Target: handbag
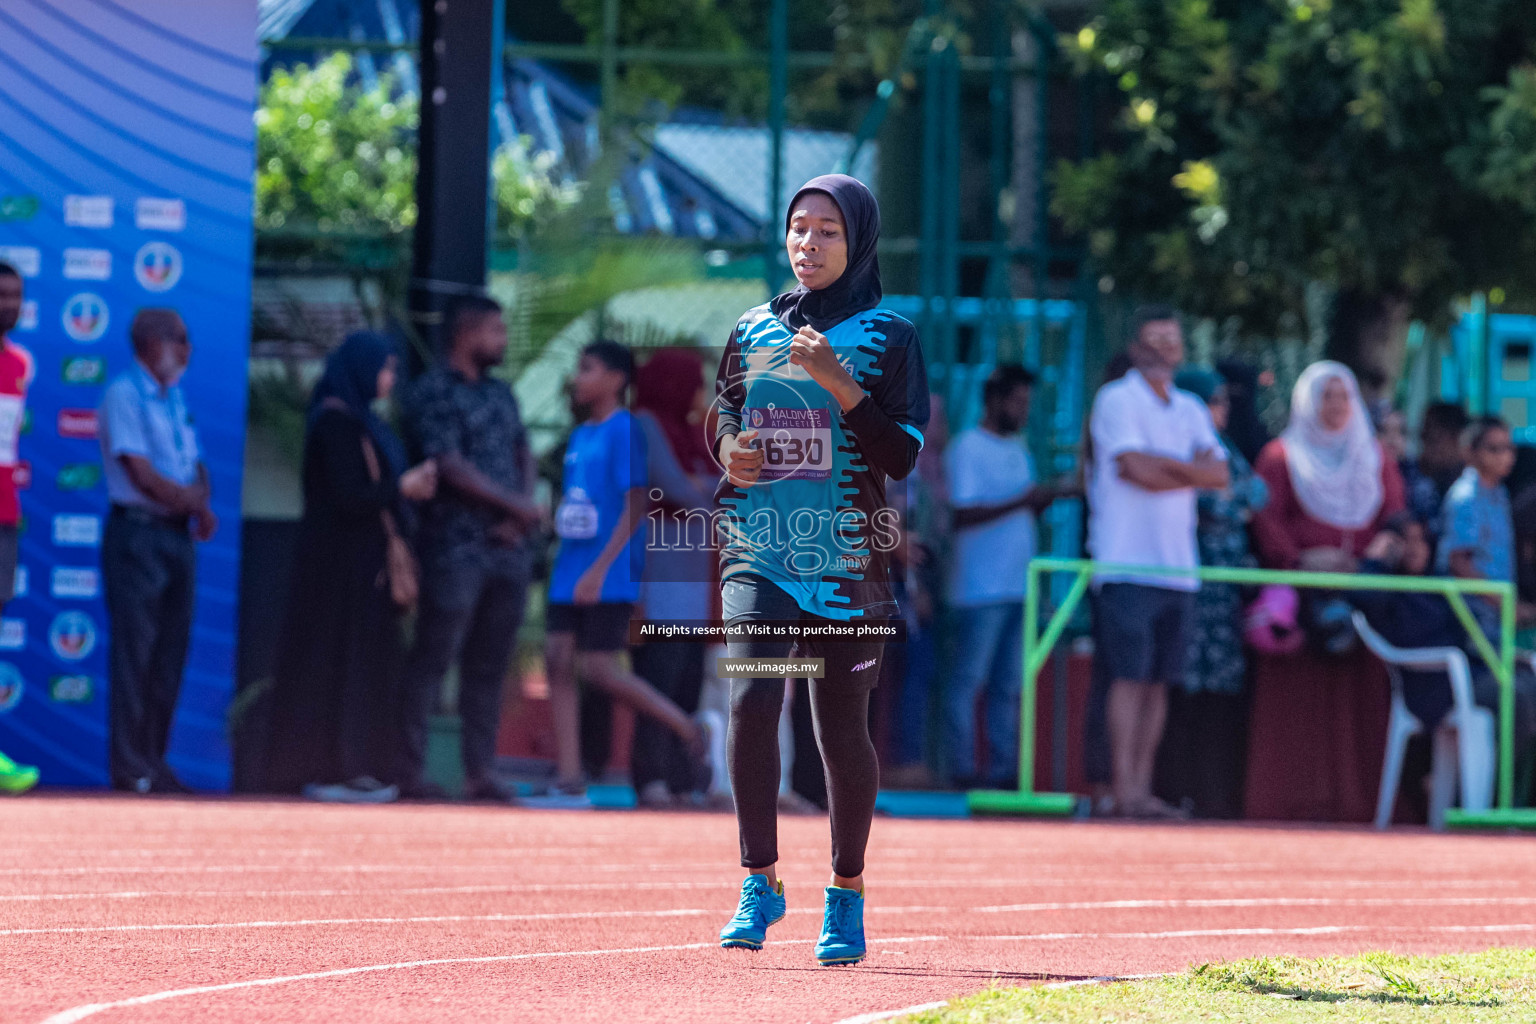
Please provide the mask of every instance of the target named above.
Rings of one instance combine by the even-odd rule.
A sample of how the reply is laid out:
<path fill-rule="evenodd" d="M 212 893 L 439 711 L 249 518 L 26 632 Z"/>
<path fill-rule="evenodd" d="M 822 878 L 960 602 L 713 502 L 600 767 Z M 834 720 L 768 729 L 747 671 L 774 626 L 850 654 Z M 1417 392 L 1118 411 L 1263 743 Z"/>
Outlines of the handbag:
<path fill-rule="evenodd" d="M 386 537 L 385 562 L 379 581 L 380 586 L 387 581 L 392 601 L 401 611 L 409 611 L 416 605 L 419 594 L 419 567 L 413 551 L 398 529 L 394 516 L 388 507 L 380 510 L 381 520 Z M 364 459 L 371 478 L 377 484 L 381 478 L 379 462 L 371 440 L 365 435 L 362 440 Z"/>

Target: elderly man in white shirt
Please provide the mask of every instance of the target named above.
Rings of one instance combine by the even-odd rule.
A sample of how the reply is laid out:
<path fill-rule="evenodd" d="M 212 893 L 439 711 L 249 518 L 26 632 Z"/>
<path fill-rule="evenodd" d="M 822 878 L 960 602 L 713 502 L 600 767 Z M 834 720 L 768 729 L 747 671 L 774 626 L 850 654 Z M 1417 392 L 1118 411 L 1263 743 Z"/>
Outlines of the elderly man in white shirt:
<path fill-rule="evenodd" d="M 1153 768 L 1166 717 L 1167 685 L 1184 675 L 1198 579 L 1192 575 L 1170 575 L 1165 571 L 1197 568 L 1196 496 L 1199 489 L 1223 490 L 1230 482 L 1223 452 L 1206 406 L 1193 396 L 1177 390 L 1171 381 L 1184 356 L 1182 328 L 1174 309 L 1158 306 L 1137 310 L 1130 354 L 1134 369 L 1102 388 L 1096 396 L 1090 422 L 1092 449 L 1089 544 L 1094 560 L 1120 568 L 1096 573 L 1096 656 L 1105 661 L 1111 683 L 1107 703 L 1115 814 L 1137 817 L 1166 817 L 1178 813 L 1151 793 Z M 1137 572 L 1139 566 L 1165 572 Z"/>

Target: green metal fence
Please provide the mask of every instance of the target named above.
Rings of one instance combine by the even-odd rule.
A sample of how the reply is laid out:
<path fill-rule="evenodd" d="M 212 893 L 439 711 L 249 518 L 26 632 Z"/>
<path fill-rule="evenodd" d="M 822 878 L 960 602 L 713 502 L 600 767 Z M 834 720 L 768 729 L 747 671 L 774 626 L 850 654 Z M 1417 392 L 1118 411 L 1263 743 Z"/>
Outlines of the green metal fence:
<path fill-rule="evenodd" d="M 1113 574 L 1137 578 L 1162 577 L 1220 583 L 1285 586 L 1334 590 L 1366 590 L 1441 594 L 1446 598 L 1481 656 L 1500 683 L 1497 808 L 1484 812 L 1452 811 L 1447 814 L 1447 825 L 1465 827 L 1536 827 L 1536 809 L 1514 808 L 1514 699 L 1516 593 L 1511 583 L 1438 577 L 1387 576 L 1212 567 L 1185 570 L 1109 564 L 1077 559 L 1035 558 L 1028 568 L 1024 616 L 1024 674 L 1021 707 L 1019 791 L 971 791 L 966 798 L 972 812 L 1002 814 L 1064 815 L 1074 812 L 1078 798 L 1072 794 L 1036 792 L 1034 781 L 1036 679 L 1096 574 Z M 1500 648 L 1495 650 L 1471 615 L 1464 597 L 1469 594 L 1498 598 L 1501 612 Z M 1073 574 L 1072 585 L 1040 633 L 1041 576 L 1051 574 Z"/>

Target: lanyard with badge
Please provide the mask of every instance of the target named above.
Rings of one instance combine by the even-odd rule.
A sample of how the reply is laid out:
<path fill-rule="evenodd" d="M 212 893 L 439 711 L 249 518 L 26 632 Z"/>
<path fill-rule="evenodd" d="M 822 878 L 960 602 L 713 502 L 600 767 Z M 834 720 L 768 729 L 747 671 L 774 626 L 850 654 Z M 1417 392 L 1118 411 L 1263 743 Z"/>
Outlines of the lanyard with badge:
<path fill-rule="evenodd" d="M 192 461 L 189 457 L 188 433 L 190 429 L 182 394 L 177 386 L 166 387 L 163 400 L 159 395 L 155 386 L 141 378 L 139 382 L 141 391 L 147 402 L 161 401 L 166 409 L 171 444 L 174 450 L 175 468 L 178 477 L 190 478 Z"/>

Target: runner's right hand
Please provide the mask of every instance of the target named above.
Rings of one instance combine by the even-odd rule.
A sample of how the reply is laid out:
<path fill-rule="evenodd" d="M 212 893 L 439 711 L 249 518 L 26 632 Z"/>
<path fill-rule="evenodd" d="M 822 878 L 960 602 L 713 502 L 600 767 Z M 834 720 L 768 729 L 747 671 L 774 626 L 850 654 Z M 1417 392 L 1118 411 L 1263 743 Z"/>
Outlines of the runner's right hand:
<path fill-rule="evenodd" d="M 720 451 L 721 461 L 729 479 L 736 486 L 746 488 L 756 483 L 764 466 L 764 454 L 761 449 L 750 447 L 759 434 L 756 429 L 747 429 L 736 435 L 722 437 Z"/>

